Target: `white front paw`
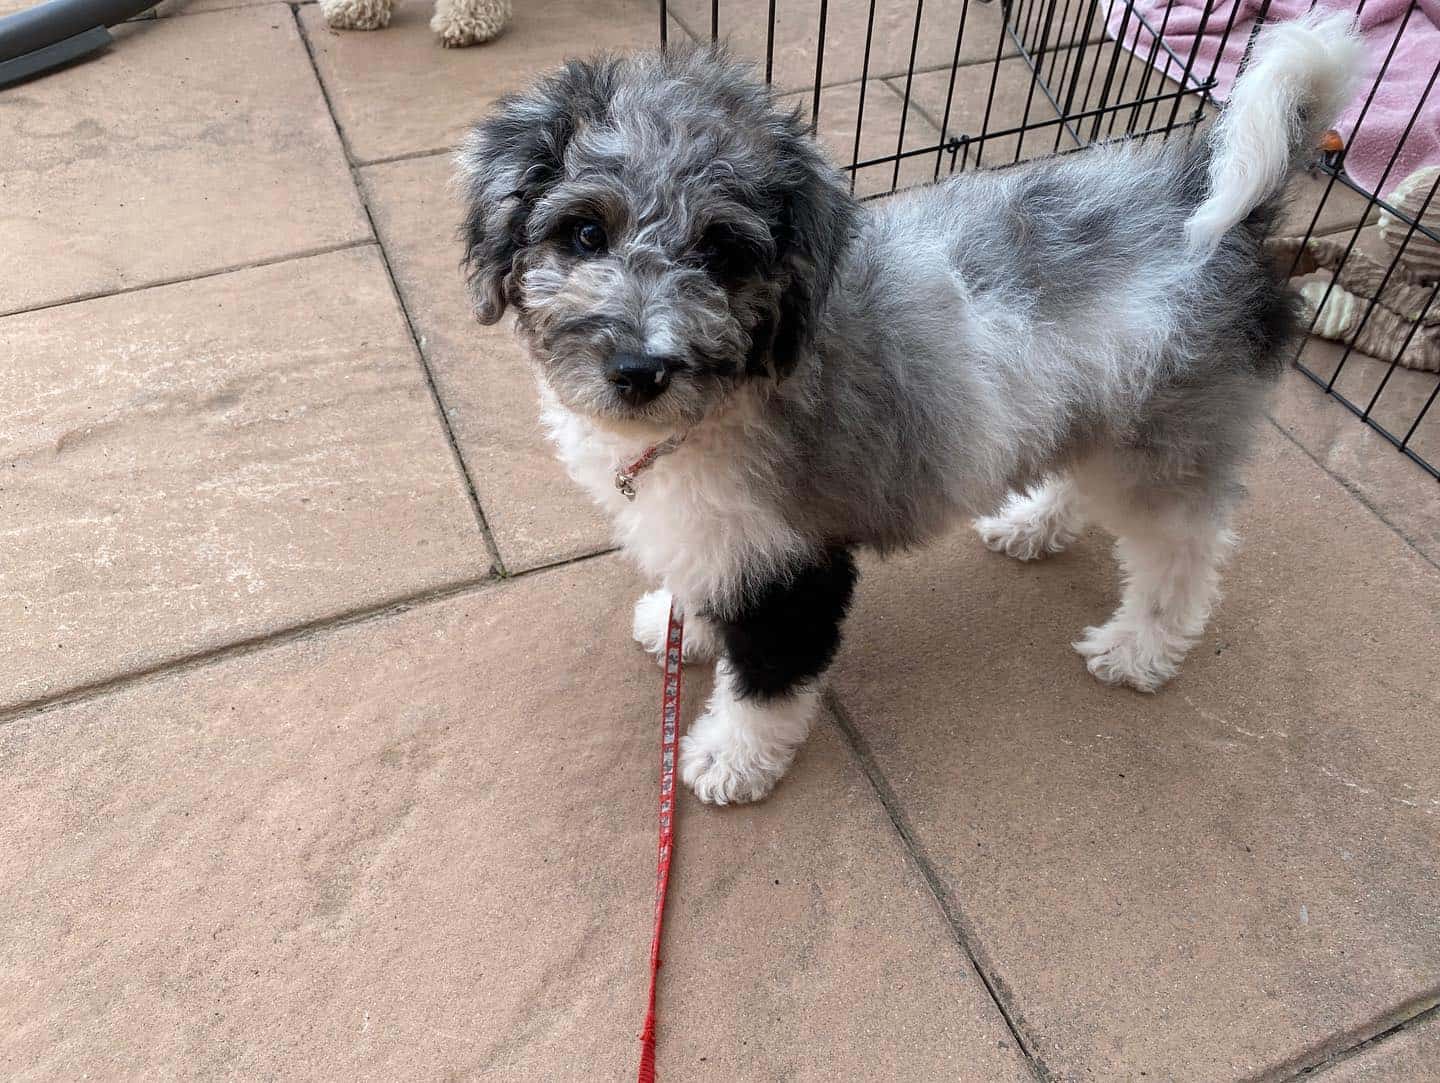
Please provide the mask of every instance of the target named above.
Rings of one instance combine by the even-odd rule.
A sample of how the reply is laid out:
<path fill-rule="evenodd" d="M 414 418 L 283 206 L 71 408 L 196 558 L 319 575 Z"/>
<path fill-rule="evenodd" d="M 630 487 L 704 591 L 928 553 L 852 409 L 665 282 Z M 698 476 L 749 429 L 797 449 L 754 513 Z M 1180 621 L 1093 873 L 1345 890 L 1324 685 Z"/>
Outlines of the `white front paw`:
<path fill-rule="evenodd" d="M 702 802 L 719 805 L 758 801 L 767 795 L 783 775 L 793 759 L 794 749 L 762 751 L 750 746 L 748 742 L 725 738 L 717 732 L 705 733 L 708 715 L 697 721 L 695 731 L 680 740 L 680 777 Z"/>
<path fill-rule="evenodd" d="M 643 594 L 635 605 L 631 636 L 663 665 L 672 596 L 668 590 L 660 589 Z M 713 635 L 710 625 L 701 618 L 691 618 L 686 620 L 683 632 L 682 658 L 686 661 L 704 661 L 713 658 L 715 654 Z"/>
<path fill-rule="evenodd" d="M 1103 626 L 1084 629 L 1083 638 L 1073 644 L 1073 648 L 1087 660 L 1086 665 L 1090 673 L 1105 683 L 1129 686 L 1143 692 L 1154 693 L 1177 672 L 1185 648 L 1159 630 L 1133 626 L 1117 620 Z"/>

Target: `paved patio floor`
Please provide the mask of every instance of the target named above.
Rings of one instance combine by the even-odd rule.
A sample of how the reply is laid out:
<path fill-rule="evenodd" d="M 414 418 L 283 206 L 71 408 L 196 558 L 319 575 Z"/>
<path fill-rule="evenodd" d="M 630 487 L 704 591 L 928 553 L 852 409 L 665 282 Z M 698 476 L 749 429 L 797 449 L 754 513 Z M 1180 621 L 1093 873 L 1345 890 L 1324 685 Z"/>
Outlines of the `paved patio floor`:
<path fill-rule="evenodd" d="M 159 17 L 127 24 L 110 53 L 0 95 L 0 1016 L 0 1076 L 9 1079 L 628 1079 L 636 1058 L 653 881 L 657 668 L 628 640 L 629 605 L 643 586 L 541 442 L 529 377 L 507 328 L 477 328 L 462 296 L 446 149 L 492 98 L 570 53 L 652 44 L 659 9 L 641 0 L 532 0 L 495 44 L 444 52 L 412 0 L 380 34 L 332 34 L 313 5 L 165 0 Z M 1053 561 L 1023 566 L 986 552 L 966 530 L 923 552 L 864 568 L 860 598 L 817 732 L 771 800 L 722 810 L 683 800 L 661 996 L 660 1073 L 665 1080 L 1438 1080 L 1440 1063 L 1440 488 L 1297 374 L 1289 375 L 1262 434 L 1224 603 L 1178 680 L 1153 698 L 1099 686 L 1067 644 L 1113 605 L 1117 584 L 1106 538 L 1093 534 Z M 833 3 L 821 137 L 850 157 L 866 4 Z M 883 7 L 865 114 L 876 154 L 898 137 L 910 16 Z M 776 82 L 807 107 L 811 9 L 782 3 Z M 934 141 L 944 84 L 921 72 L 905 138 Z M 760 0 L 723 5 L 740 49 L 764 49 Z M 708 3 L 672 2 L 671 38 L 707 32 Z M 1400 373 L 1381 409 L 1411 407 L 1427 386 Z M 948 66 L 950 47 L 925 34 L 920 66 Z M 1357 357 L 1344 379 L 1373 386 L 1384 368 Z M 1026 88 L 1003 59 L 998 94 L 1014 102 Z M 1336 200 L 1325 227 L 1358 223 L 1362 208 Z M 957 116 L 972 106 L 978 67 L 962 69 Z M 698 666 L 687 682 L 692 718 L 710 680 Z M 1416 442 L 1440 459 L 1440 415 Z M 891 182 L 862 170 L 863 192 Z"/>

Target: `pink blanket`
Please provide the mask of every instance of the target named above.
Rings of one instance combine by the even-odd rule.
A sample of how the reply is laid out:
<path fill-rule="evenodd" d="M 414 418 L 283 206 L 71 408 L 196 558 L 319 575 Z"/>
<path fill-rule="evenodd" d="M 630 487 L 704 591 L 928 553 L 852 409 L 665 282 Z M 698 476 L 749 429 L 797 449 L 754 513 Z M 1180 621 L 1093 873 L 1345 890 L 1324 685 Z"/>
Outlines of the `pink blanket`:
<path fill-rule="evenodd" d="M 1336 126 L 1348 143 L 1344 167 L 1351 178 L 1373 192 L 1378 186 L 1388 191 L 1417 168 L 1440 163 L 1440 82 L 1426 91 L 1440 61 L 1440 0 L 1417 0 L 1411 12 L 1412 0 L 1367 0 L 1358 22 L 1367 49 L 1361 89 Z M 1135 0 L 1127 22 L 1125 0 L 1102 0 L 1110 4 L 1106 26 L 1112 39 L 1124 35 L 1123 45 L 1143 60 L 1149 60 L 1155 39 L 1134 15 L 1137 11 L 1157 32 L 1165 19 L 1165 9 L 1173 5 L 1162 38 L 1183 62 L 1190 54 L 1206 6 L 1202 0 Z M 1217 83 L 1211 94 L 1226 101 L 1262 0 L 1238 0 L 1240 9 L 1215 72 Z M 1235 0 L 1213 3 L 1192 70 L 1192 81 L 1199 82 L 1210 76 Z M 1312 0 L 1271 0 L 1266 22 L 1293 18 L 1310 9 Z M 1403 33 L 1358 131 L 1356 125 L 1369 92 L 1403 24 Z M 1354 11 L 1358 5 L 1352 0 L 1317 0 L 1321 9 Z M 1422 96 L 1426 99 L 1407 138 L 1404 133 Z M 1178 81 L 1183 68 L 1170 61 L 1167 75 Z M 1164 71 L 1168 58 L 1159 50 L 1153 65 Z M 1386 172 L 1397 145 L 1402 148 L 1393 166 Z"/>

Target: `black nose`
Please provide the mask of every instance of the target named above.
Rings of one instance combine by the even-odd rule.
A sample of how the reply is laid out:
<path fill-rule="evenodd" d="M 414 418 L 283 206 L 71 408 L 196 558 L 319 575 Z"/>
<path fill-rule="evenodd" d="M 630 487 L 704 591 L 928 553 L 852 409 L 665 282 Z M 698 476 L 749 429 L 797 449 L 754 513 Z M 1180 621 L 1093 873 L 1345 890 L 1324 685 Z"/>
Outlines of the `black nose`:
<path fill-rule="evenodd" d="M 606 375 L 624 401 L 633 406 L 641 406 L 653 400 L 667 388 L 670 377 L 670 369 L 665 358 L 644 354 L 616 353 L 606 365 Z"/>

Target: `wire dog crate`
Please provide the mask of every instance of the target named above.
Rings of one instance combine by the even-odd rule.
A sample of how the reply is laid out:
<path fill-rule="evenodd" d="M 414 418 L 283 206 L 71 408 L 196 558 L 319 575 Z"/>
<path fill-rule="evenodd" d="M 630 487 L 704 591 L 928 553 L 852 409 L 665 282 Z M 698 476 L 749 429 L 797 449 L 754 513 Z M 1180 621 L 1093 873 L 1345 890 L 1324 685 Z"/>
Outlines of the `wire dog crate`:
<path fill-rule="evenodd" d="M 1212 117 L 1225 86 L 1226 64 L 1237 53 L 1242 71 L 1258 29 L 1271 18 L 1271 0 L 1202 5 L 1152 0 L 728 0 L 660 0 L 660 39 L 725 40 L 736 53 L 753 59 L 782 99 L 808 112 L 817 136 L 850 176 L 852 192 L 865 200 L 934 181 L 963 169 L 1002 167 L 1032 158 L 1074 152 L 1114 138 L 1189 138 Z M 1389 24 L 1368 31 L 1367 48 L 1385 53 L 1346 134 L 1323 151 L 1299 186 L 1276 241 L 1275 259 L 1300 285 L 1311 316 L 1308 335 L 1295 352 L 1296 369 L 1433 477 L 1440 476 L 1440 346 L 1440 169 L 1392 177 L 1419 136 L 1440 138 L 1440 52 L 1425 58 L 1419 75 L 1406 35 L 1428 18 L 1413 2 L 1390 34 Z M 1346 151 L 1378 125 L 1377 98 L 1383 98 L 1398 139 L 1367 185 L 1346 170 Z M 1417 89 L 1408 121 L 1397 120 L 1391 99 L 1401 74 Z"/>

